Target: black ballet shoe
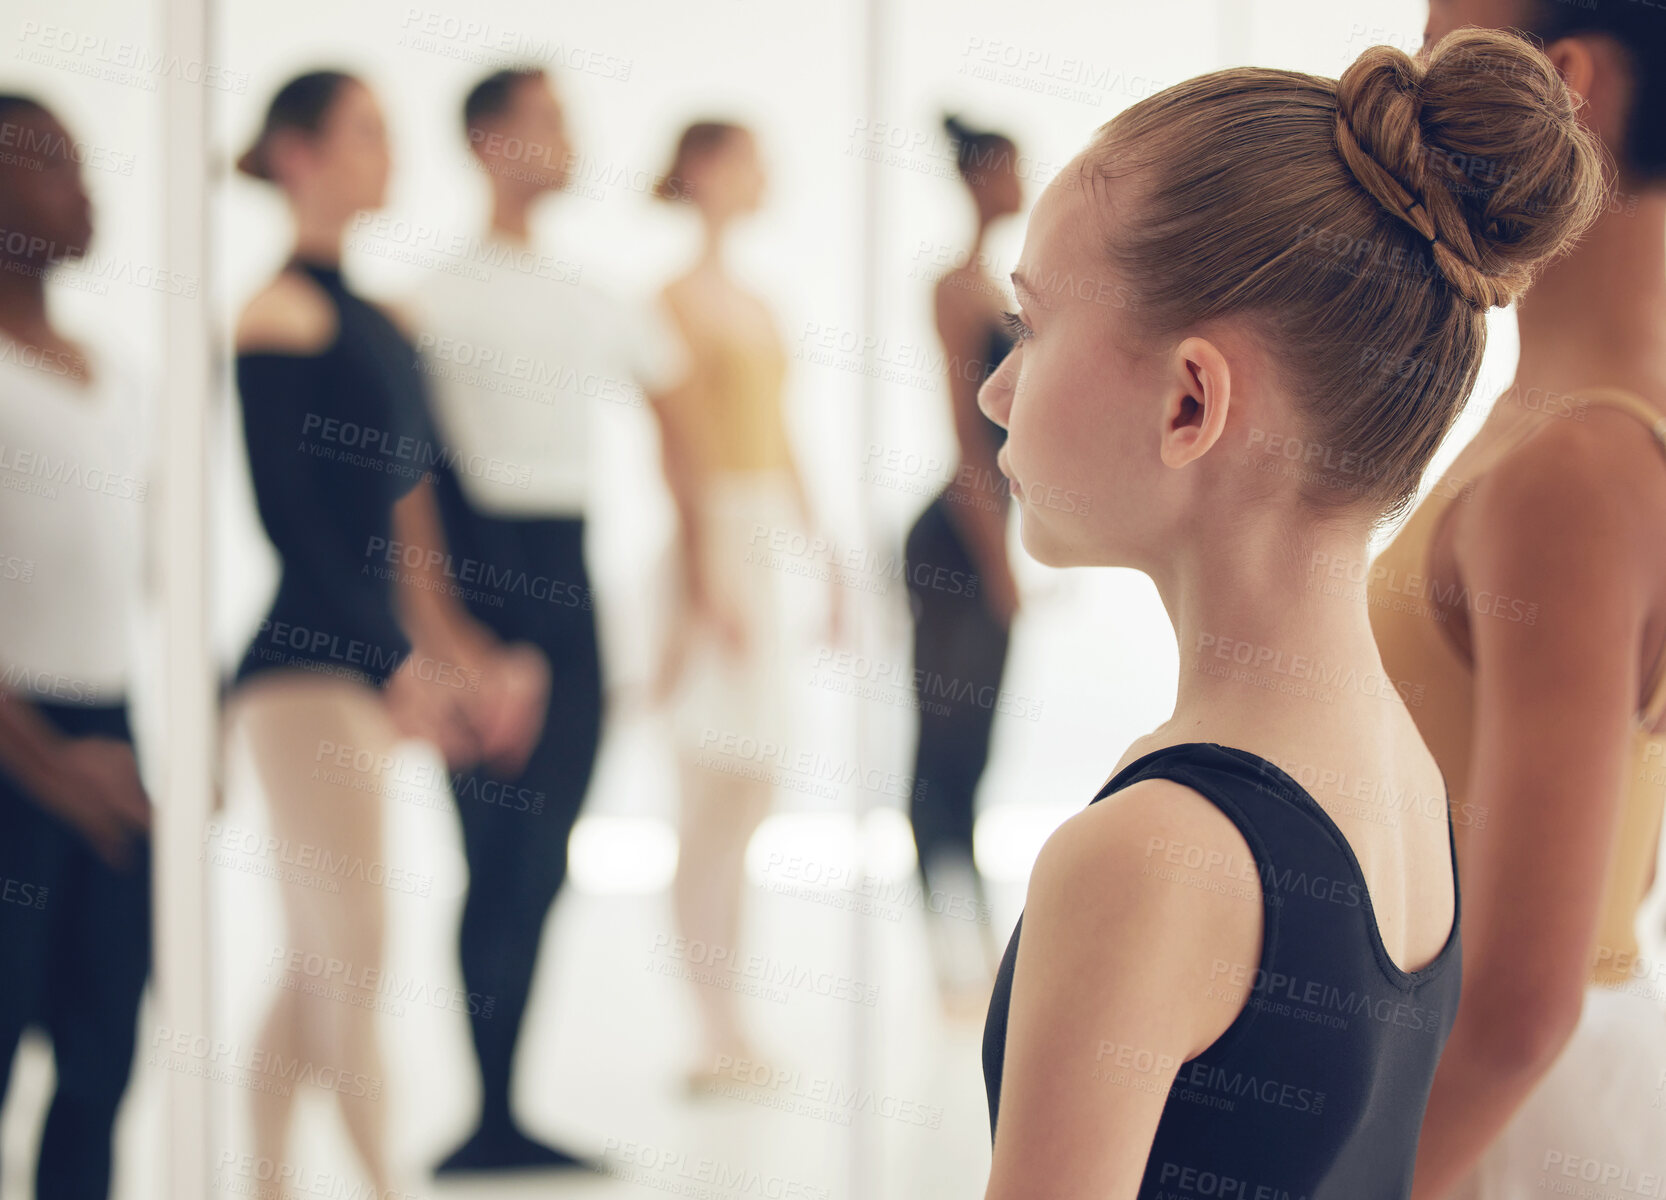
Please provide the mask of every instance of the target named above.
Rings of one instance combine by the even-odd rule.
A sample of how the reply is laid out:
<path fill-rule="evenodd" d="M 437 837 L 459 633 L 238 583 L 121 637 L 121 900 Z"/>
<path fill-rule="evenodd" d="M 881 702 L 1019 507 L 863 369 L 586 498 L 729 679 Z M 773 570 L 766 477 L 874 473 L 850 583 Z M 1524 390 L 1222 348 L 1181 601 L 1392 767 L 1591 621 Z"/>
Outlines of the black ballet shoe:
<path fill-rule="evenodd" d="M 507 1129 L 480 1129 L 435 1168 L 434 1175 L 441 1176 L 467 1173 L 520 1170 L 579 1170 L 603 1173 L 602 1168 L 591 1161 L 538 1141 L 512 1126 Z"/>

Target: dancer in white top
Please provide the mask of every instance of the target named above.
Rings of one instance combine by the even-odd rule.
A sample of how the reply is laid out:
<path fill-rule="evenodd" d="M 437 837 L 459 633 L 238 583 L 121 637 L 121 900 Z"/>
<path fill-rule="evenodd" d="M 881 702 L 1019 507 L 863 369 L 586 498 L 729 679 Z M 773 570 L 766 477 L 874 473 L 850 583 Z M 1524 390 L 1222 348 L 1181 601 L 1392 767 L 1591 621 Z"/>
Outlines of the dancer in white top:
<path fill-rule="evenodd" d="M 142 585 L 139 545 L 150 484 L 144 455 L 143 414 L 128 362 L 89 350 L 60 331 L 48 316 L 44 281 L 55 265 L 79 259 L 92 235 L 91 209 L 67 131 L 45 107 L 28 97 L 0 95 L 0 125 L 23 150 L 0 161 L 0 421 L 0 1100 L 4 1096 L 18 1039 L 27 1024 L 40 1024 L 52 1039 L 57 1079 L 39 1150 L 35 1187 L 40 1196 L 108 1196 L 112 1169 L 112 1127 L 134 1057 L 137 1011 L 150 956 L 149 807 L 136 764 L 126 706 Z"/>
<path fill-rule="evenodd" d="M 546 920 L 566 875 L 568 841 L 588 788 L 602 731 L 604 688 L 591 583 L 585 560 L 586 515 L 592 493 L 592 435 L 600 405 L 645 406 L 646 392 L 672 384 L 681 368 L 675 338 L 593 286 L 588 268 L 533 246 L 528 221 L 537 203 L 565 185 L 571 151 L 560 104 L 542 70 L 497 71 L 474 87 L 464 103 L 464 128 L 491 190 L 491 218 L 476 261 L 488 277 L 436 272 L 412 302 L 412 332 L 430 379 L 434 422 L 448 451 L 436 483 L 455 587 L 474 618 L 506 640 L 531 643 L 544 651 L 553 674 L 550 701 L 538 741 L 524 765 L 507 771 L 486 765 L 459 773 L 453 780 L 470 877 L 459 937 L 463 974 L 471 994 L 494 997 L 493 1007 L 469 1014 L 483 1093 L 478 1128 L 438 1168 L 440 1172 L 583 1166 L 580 1157 L 529 1137 L 511 1115 L 513 1067 Z"/>

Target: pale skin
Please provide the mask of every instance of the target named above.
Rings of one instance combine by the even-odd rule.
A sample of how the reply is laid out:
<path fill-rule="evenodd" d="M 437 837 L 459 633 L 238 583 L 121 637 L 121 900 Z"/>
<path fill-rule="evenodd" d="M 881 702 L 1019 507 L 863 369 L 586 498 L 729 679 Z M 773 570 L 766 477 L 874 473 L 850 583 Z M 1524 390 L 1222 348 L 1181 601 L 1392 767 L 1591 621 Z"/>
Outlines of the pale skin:
<path fill-rule="evenodd" d="M 1124 183 L 1072 188 L 1073 162 L 1038 200 L 1014 280 L 1024 329 L 1018 346 L 980 391 L 979 406 L 1010 433 L 999 457 L 1019 499 L 1024 546 L 1044 564 L 1131 566 L 1152 576 L 1175 628 L 1180 650 L 1180 688 L 1173 718 L 1129 748 L 1118 767 L 1153 749 L 1187 741 L 1219 741 L 1281 763 L 1336 764 L 1417 795 L 1442 795 L 1440 775 L 1399 696 L 1336 694 L 1333 704 L 1270 690 L 1203 670 L 1209 636 L 1237 638 L 1381 674 L 1364 598 L 1342 602 L 1309 589 L 1306 565 L 1317 552 L 1364 564 L 1372 513 L 1316 521 L 1297 498 L 1294 480 L 1267 483 L 1242 467 L 1250 429 L 1300 429 L 1297 402 L 1281 382 L 1262 336 L 1232 319 L 1152 342 L 1142 339 L 1122 310 L 1047 281 L 1080 276 L 1082 262 L 1114 279 L 1099 246 Z M 986 1200 L 1135 1197 L 1166 1096 L 1180 1064 L 1203 1053 L 1242 1012 L 1261 952 L 1262 906 L 1257 883 L 1226 891 L 1186 885 L 1143 872 L 1152 838 L 1244 863 L 1253 857 L 1235 825 L 1213 804 L 1182 784 L 1158 780 L 1131 786 L 1067 819 L 1046 841 L 1031 875 L 1015 971 L 997 1132 Z M 1334 785 L 1312 793 L 1343 832 L 1361 864 L 1386 950 L 1408 972 L 1429 965 L 1451 938 L 1455 904 L 1447 821 L 1439 804 L 1386 824 L 1358 811 Z M 1161 1065 L 1131 1088 L 1093 1078 L 1104 1043 L 1136 1047 Z M 1090 497 L 1086 511 L 1065 511 L 1040 501 L 1053 486 Z"/>
<path fill-rule="evenodd" d="M 1619 197 L 1572 253 L 1548 266 L 1518 307 L 1522 352 L 1515 379 L 1450 474 L 1468 480 L 1470 463 L 1523 422 L 1549 423 L 1475 480 L 1472 502 L 1453 505 L 1431 545 L 1427 573 L 1433 590 L 1461 581 L 1468 589 L 1529 598 L 1542 606 L 1535 624 L 1471 619 L 1463 608 L 1451 608 L 1445 626 L 1475 672 L 1475 723 L 1468 799 L 1489 819 L 1455 826 L 1464 890 L 1464 986 L 1456 1020 L 1436 1074 L 1420 1142 L 1414 1197 L 1438 1200 L 1451 1194 L 1550 1068 L 1578 1024 L 1593 955 L 1635 715 L 1643 705 L 1646 673 L 1666 644 L 1666 476 L 1658 447 L 1635 417 L 1594 405 L 1576 422 L 1526 400 L 1536 396 L 1567 397 L 1593 386 L 1624 387 L 1666 415 L 1666 189 L 1631 182 L 1621 174 Z M 1580 117 L 1612 148 L 1620 145 L 1631 80 L 1619 49 L 1602 38 L 1570 37 L 1547 46 L 1547 54 L 1584 105 Z M 1426 41 L 1463 26 L 1519 27 L 1527 14 L 1517 0 L 1437 0 L 1431 5 Z"/>
<path fill-rule="evenodd" d="M 687 166 L 684 185 L 699 216 L 703 233 L 699 254 L 689 269 L 666 285 L 661 295 L 686 340 L 696 351 L 713 338 L 750 342 L 771 353 L 780 352 L 780 335 L 767 304 L 731 278 L 724 260 L 725 239 L 735 222 L 758 210 L 766 184 L 763 166 L 752 135 L 738 132 Z M 657 697 L 666 698 L 680 674 L 692 625 L 705 622 L 716 628 L 723 642 L 738 654 L 746 644 L 746 629 L 718 598 L 720 592 L 703 577 L 703 559 L 697 548 L 705 544 L 700 503 L 710 466 L 701 461 L 695 430 L 705 419 L 689 389 L 678 388 L 652 399 L 660 423 L 662 460 L 679 519 L 679 560 L 685 599 L 652 690 Z M 816 520 L 800 473 L 794 461 L 787 469 L 800 520 L 811 529 Z M 842 618 L 842 588 L 835 583 L 831 589 L 830 636 L 836 637 Z"/>
<path fill-rule="evenodd" d="M 19 360 L 38 361 L 46 371 L 86 391 L 93 381 L 85 351 L 51 323 L 44 280 L 52 264 L 81 257 L 93 233 L 91 206 L 72 147 L 74 137 L 50 114 L 20 106 L 9 111 L 5 118 L 40 163 L 0 165 L 0 227 L 31 238 L 13 238 L 9 244 L 23 247 L 22 255 L 0 258 L 0 337 L 15 344 Z M 66 737 L 48 723 L 24 693 L 0 690 L 0 764 L 39 805 L 74 827 L 105 863 L 120 868 L 131 862 L 134 845 L 149 835 L 151 813 L 130 745 L 104 737 Z"/>
<path fill-rule="evenodd" d="M 686 164 L 682 183 L 701 222 L 703 236 L 697 260 L 661 293 L 693 356 L 700 357 L 712 343 L 747 343 L 770 355 L 781 355 L 779 332 L 768 306 L 732 278 L 723 259 L 726 235 L 736 222 L 758 209 L 766 178 L 752 135 L 734 132 Z M 684 755 L 678 761 L 678 784 L 681 800 L 678 866 L 672 887 L 678 928 L 686 937 L 714 946 L 735 947 L 741 931 L 745 848 L 770 807 L 771 783 L 712 770 Z M 711 626 L 727 654 L 744 655 L 753 634 L 728 600 L 721 580 L 711 578 L 704 501 L 717 467 L 705 460 L 703 432 L 711 417 L 702 410 L 698 389 L 687 385 L 653 398 L 660 424 L 662 463 L 678 515 L 679 596 L 668 641 L 650 690 L 658 701 L 668 700 L 687 669 L 688 654 L 700 624 Z M 757 1062 L 731 992 L 697 984 L 693 990 L 700 1016 L 701 1048 L 686 1077 L 692 1089 L 708 1084 L 717 1063 L 725 1058 Z M 788 459 L 787 479 L 804 529 L 815 528 L 815 518 L 797 464 Z M 830 638 L 838 638 L 844 586 L 836 580 L 830 586 Z"/>

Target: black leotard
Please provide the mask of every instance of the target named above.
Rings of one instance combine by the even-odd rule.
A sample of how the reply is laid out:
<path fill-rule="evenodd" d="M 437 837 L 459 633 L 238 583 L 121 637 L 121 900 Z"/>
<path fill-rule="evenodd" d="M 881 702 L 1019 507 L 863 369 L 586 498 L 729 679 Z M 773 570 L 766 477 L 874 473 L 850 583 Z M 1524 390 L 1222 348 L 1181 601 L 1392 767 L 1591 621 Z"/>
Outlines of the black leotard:
<path fill-rule="evenodd" d="M 1249 980 L 1252 995 L 1236 1020 L 1206 1051 L 1182 1066 L 1168 1094 L 1137 1196 L 1142 1200 L 1264 1196 L 1297 1200 L 1392 1200 L 1409 1196 L 1418 1135 L 1438 1058 L 1455 1016 L 1462 972 L 1457 914 L 1447 944 L 1429 965 L 1411 974 L 1398 969 L 1383 945 L 1357 858 L 1334 822 L 1299 784 L 1274 764 L 1248 752 L 1212 743 L 1185 743 L 1147 753 L 1113 776 L 1094 801 L 1146 778 L 1171 778 L 1203 794 L 1235 823 L 1253 853 L 1263 896 L 1264 934 L 1260 968 Z M 993 1134 L 998 1108 L 1013 974 L 1022 917 L 1001 962 L 985 1029 L 983 1061 Z M 1108 1052 L 1097 1067 L 1109 1085 L 1137 1086 L 1144 1064 L 1136 1047 L 1130 1057 Z M 1100 1045 L 1116 1042 L 1114 1030 L 1094 1034 Z"/>
<path fill-rule="evenodd" d="M 979 588 L 962 590 L 930 586 L 935 578 L 977 579 L 979 568 L 944 488 L 923 511 L 906 536 L 905 563 L 914 628 L 913 682 L 920 716 L 914 775 L 917 782 L 909 808 L 922 884 L 933 895 L 945 884 L 942 866 L 950 858 L 970 869 L 974 903 L 984 908 L 984 885 L 973 856 L 976 790 L 987 763 L 1009 639 L 1009 627 L 992 613 Z M 989 328 L 979 384 L 995 371 L 1014 343 L 998 321 Z M 984 478 L 973 477 L 974 500 L 1006 506 L 1009 494 L 1005 477 L 990 470 Z M 980 428 L 989 436 L 991 455 L 1005 442 L 1006 430 L 984 416 Z"/>
<path fill-rule="evenodd" d="M 300 260 L 292 264 L 325 290 L 336 311 L 338 336 L 316 356 L 266 352 L 239 354 L 236 367 L 249 466 L 261 521 L 281 560 L 281 578 L 272 605 L 236 671 L 236 682 L 270 669 L 322 671 L 380 686 L 411 650 L 393 608 L 394 568 L 387 566 L 393 505 L 421 481 L 437 453 L 415 349 L 384 314 L 346 288 L 338 267 Z"/>

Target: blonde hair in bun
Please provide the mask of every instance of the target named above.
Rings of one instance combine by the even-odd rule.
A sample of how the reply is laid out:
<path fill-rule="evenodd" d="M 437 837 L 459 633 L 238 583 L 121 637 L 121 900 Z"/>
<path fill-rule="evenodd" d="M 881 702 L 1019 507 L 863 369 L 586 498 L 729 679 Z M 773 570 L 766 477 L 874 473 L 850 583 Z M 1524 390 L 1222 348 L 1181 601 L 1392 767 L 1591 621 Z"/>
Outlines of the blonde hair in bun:
<path fill-rule="evenodd" d="M 1100 223 L 1103 253 L 1128 299 L 1128 318 L 1137 334 L 1160 340 L 1221 318 L 1247 320 L 1279 364 L 1310 441 L 1349 469 L 1303 476 L 1301 497 L 1313 510 L 1360 509 L 1388 521 L 1409 507 L 1425 470 L 1473 387 L 1485 345 L 1485 310 L 1519 297 L 1538 268 L 1571 245 L 1600 211 L 1605 189 L 1600 148 L 1578 120 L 1573 99 L 1547 59 L 1521 36 L 1471 28 L 1446 37 L 1421 63 L 1388 46 L 1368 49 L 1338 81 L 1289 71 L 1241 68 L 1199 76 L 1140 101 L 1100 128 L 1080 162 L 1091 198 L 1113 181 L 1127 181 Z"/>

